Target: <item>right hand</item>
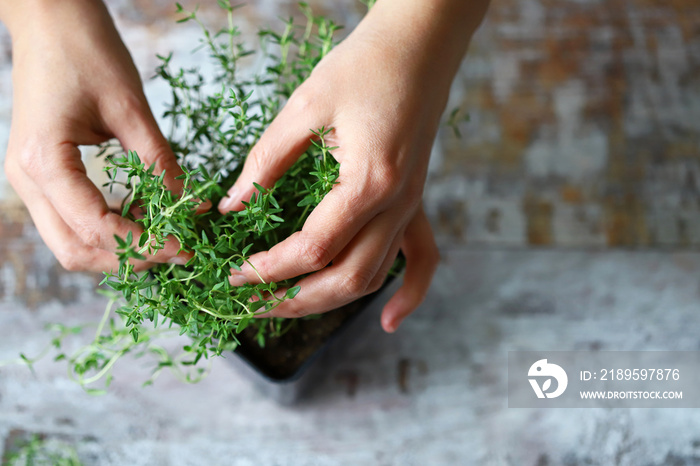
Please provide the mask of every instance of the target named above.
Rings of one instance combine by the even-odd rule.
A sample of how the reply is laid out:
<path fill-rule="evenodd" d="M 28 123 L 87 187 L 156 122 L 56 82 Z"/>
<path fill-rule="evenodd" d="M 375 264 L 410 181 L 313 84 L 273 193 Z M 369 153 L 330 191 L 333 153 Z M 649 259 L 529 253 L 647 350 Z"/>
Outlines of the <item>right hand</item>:
<path fill-rule="evenodd" d="M 165 183 L 174 193 L 182 189 L 182 183 L 174 178 L 183 174 L 167 142 L 161 133 L 148 105 L 137 70 L 104 5 L 98 0 L 53 0 L 46 2 L 27 2 L 12 11 L 11 20 L 4 18 L 13 38 L 13 104 L 12 123 L 5 163 L 6 176 L 26 205 L 42 238 L 66 270 L 116 271 L 118 264 L 114 234 L 124 238 L 130 230 L 137 239 L 142 231 L 139 225 L 111 211 L 97 187 L 88 179 L 78 146 L 99 144 L 116 136 L 124 148 L 135 150 L 146 165 L 155 164 L 157 173 L 166 171 Z M 145 269 L 155 262 L 184 263 L 190 256 L 180 251 L 177 240 L 166 241 L 165 248 L 135 264 L 137 270 Z"/>

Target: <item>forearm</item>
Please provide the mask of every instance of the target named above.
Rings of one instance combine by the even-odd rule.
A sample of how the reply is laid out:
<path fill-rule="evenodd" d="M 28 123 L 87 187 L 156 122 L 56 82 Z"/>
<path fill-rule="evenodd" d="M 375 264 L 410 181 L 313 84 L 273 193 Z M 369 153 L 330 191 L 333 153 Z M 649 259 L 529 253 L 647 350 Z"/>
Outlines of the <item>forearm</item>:
<path fill-rule="evenodd" d="M 0 22 L 4 23 L 12 37 L 13 41 L 17 41 L 21 37 L 40 33 L 47 28 L 55 29 L 60 28 L 67 30 L 77 27 L 85 27 L 93 23 L 97 27 L 102 27 L 106 21 L 111 27 L 111 20 L 104 4 L 101 0 L 0 0 Z"/>
<path fill-rule="evenodd" d="M 431 73 L 436 80 L 433 84 L 446 84 L 452 81 L 465 54 L 472 36 L 482 22 L 490 0 L 379 0 L 357 28 L 358 34 L 367 34 L 391 46 L 398 53 L 405 54 L 406 62 L 417 68 L 406 72 L 416 71 L 420 75 L 420 70 Z"/>

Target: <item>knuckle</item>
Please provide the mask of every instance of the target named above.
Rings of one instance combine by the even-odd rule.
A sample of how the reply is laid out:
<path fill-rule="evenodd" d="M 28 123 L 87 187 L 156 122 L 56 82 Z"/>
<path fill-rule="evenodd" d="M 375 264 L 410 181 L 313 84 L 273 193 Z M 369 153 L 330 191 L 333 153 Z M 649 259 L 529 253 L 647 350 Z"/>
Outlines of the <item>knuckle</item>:
<path fill-rule="evenodd" d="M 399 171 L 398 168 L 390 164 L 382 164 L 377 167 L 376 174 L 379 182 L 383 185 L 387 187 L 395 189 L 397 186 L 401 186 L 403 184 L 404 180 Z"/>
<path fill-rule="evenodd" d="M 250 152 L 248 156 L 246 162 L 246 169 L 252 169 L 256 173 L 262 173 L 265 171 L 272 160 L 272 157 L 269 151 L 261 144 L 257 144 Z"/>
<path fill-rule="evenodd" d="M 368 203 L 368 199 L 367 193 L 360 190 L 350 188 L 344 191 L 343 195 L 346 208 L 350 211 L 354 210 L 359 206 L 363 206 L 371 208 L 374 207 L 371 202 Z"/>
<path fill-rule="evenodd" d="M 153 142 L 150 147 L 147 147 L 148 155 L 148 159 L 152 162 L 150 163 L 155 163 L 157 168 L 162 169 L 166 168 L 167 163 L 171 161 L 172 155 L 168 150 L 159 143 Z"/>
<path fill-rule="evenodd" d="M 149 164 L 154 165 L 157 173 L 161 173 L 166 170 L 170 170 L 175 159 L 166 142 L 158 140 L 152 140 L 143 148 L 143 152 L 138 155 L 143 160 Z"/>
<path fill-rule="evenodd" d="M 251 261 L 252 266 L 253 264 L 254 269 L 249 271 L 252 272 L 251 279 L 256 279 L 261 278 L 265 282 L 270 282 L 281 281 L 267 271 L 271 268 L 271 263 L 274 267 L 274 261 L 270 261 L 269 254 L 262 253 L 259 257 L 257 257 Z"/>
<path fill-rule="evenodd" d="M 136 114 L 140 115 L 148 111 L 148 105 L 141 96 L 132 92 L 123 92 L 116 101 L 117 102 L 121 103 L 122 114 L 128 115 L 131 114 Z"/>
<path fill-rule="evenodd" d="M 330 251 L 329 247 L 322 241 L 307 239 L 303 243 L 300 255 L 302 261 L 306 265 L 313 271 L 321 270 L 329 264 L 333 258 Z"/>
<path fill-rule="evenodd" d="M 347 274 L 343 279 L 340 286 L 341 292 L 345 297 L 357 297 L 362 296 L 370 292 L 370 287 L 374 278 L 367 269 L 361 269 L 357 269 Z"/>
<path fill-rule="evenodd" d="M 102 238 L 102 230 L 97 225 L 89 224 L 81 224 L 75 228 L 76 235 L 77 234 L 86 246 L 97 248 L 100 248 L 103 243 Z"/>
<path fill-rule="evenodd" d="M 37 150 L 35 150 L 30 146 L 24 146 L 19 152 L 17 159 L 18 166 L 26 173 L 30 175 L 39 173 L 41 169 L 43 164 L 40 162 Z"/>
<path fill-rule="evenodd" d="M 380 274 L 371 281 L 368 287 L 368 291 L 369 293 L 373 293 L 379 290 L 382 286 L 386 278 L 386 273 L 382 273 L 384 274 Z"/>
<path fill-rule="evenodd" d="M 270 317 L 293 318 L 300 318 L 309 315 L 305 306 L 300 306 L 293 300 L 287 300 L 279 306 L 274 308 L 273 309 L 268 316 Z"/>
<path fill-rule="evenodd" d="M 140 123 L 143 123 L 144 117 L 150 113 L 148 104 L 145 99 L 133 92 L 125 91 L 116 91 L 113 93 L 105 94 L 102 98 L 102 104 L 105 110 L 117 116 L 129 116 L 132 118 L 137 118 Z"/>
<path fill-rule="evenodd" d="M 77 251 L 68 250 L 64 250 L 57 253 L 56 257 L 60 265 L 67 271 L 73 272 L 82 270 L 82 266 L 81 262 L 78 257 Z"/>
<path fill-rule="evenodd" d="M 315 106 L 316 99 L 314 98 L 312 94 L 305 92 L 303 88 L 299 88 L 292 94 L 287 104 L 290 110 L 296 113 L 304 115 L 308 113 L 308 112 L 312 112 Z"/>
<path fill-rule="evenodd" d="M 401 194 L 401 199 L 408 199 L 413 197 L 411 192 L 407 192 L 404 185 L 406 181 L 402 175 L 399 169 L 389 164 L 382 163 L 373 167 L 371 177 L 372 188 L 378 198 L 391 201 Z"/>

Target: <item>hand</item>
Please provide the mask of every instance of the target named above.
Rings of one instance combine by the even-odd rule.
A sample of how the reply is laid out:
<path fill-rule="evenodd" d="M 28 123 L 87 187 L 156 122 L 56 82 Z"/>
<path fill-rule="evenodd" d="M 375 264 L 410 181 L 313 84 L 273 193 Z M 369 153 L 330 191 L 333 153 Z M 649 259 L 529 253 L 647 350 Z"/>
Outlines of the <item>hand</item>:
<path fill-rule="evenodd" d="M 332 310 L 380 287 L 399 250 L 403 250 L 407 263 L 404 284 L 384 308 L 381 325 L 388 332 L 394 332 L 401 321 L 417 307 L 425 297 L 439 257 L 431 229 L 420 204 L 430 151 L 456 67 L 455 60 L 444 57 L 450 46 L 438 47 L 441 41 L 434 21 L 422 26 L 429 30 L 421 35 L 421 24 L 412 24 L 387 2 L 379 2 L 366 19 L 346 40 L 322 60 L 305 83 L 299 87 L 250 153 L 239 178 L 218 207 L 223 212 L 243 209 L 241 201 L 249 199 L 254 190 L 253 181 L 269 188 L 293 164 L 309 145 L 310 130 L 324 126 L 335 128 L 326 138 L 328 146 L 340 146 L 332 153 L 340 163 L 339 182 L 312 213 L 301 230 L 269 250 L 249 258 L 255 269 L 246 263 L 240 272 L 232 270 L 231 285 L 277 281 L 315 272 L 298 282 L 302 289 L 295 299 L 284 302 L 265 316 L 295 317 Z M 418 16 L 434 12 L 422 11 L 422 2 L 412 2 Z"/>
<path fill-rule="evenodd" d="M 19 2 L 12 7 L 4 4 L 3 17 L 13 36 L 13 65 L 14 101 L 11 130 L 5 165 L 9 181 L 26 204 L 40 234 L 63 266 L 69 270 L 107 271 L 118 267 L 114 234 L 124 238 L 130 230 L 136 239 L 142 231 L 137 224 L 110 211 L 101 193 L 88 178 L 80 156 L 78 145 L 93 145 L 117 137 L 124 148 L 136 150 L 146 164 L 156 164 L 156 172 L 166 171 L 166 185 L 175 192 L 183 186 L 174 178 L 182 173 L 148 106 L 137 71 L 103 4 L 94 0 L 63 0 L 59 2 Z M 155 262 L 185 263 L 189 256 L 178 252 L 179 244 L 173 240 L 162 250 L 135 265 L 138 271 Z"/>

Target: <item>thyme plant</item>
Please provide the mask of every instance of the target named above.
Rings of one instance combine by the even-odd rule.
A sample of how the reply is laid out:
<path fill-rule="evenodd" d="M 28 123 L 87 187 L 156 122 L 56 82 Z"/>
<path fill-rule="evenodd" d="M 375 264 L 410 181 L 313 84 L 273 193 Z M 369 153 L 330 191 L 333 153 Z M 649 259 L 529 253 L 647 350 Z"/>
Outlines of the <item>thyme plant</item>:
<path fill-rule="evenodd" d="M 92 343 L 70 354 L 62 351 L 56 358 L 68 361 L 70 375 L 90 393 L 102 393 L 110 383 L 112 366 L 126 353 L 155 356 L 157 364 L 148 384 L 166 367 L 186 381 L 197 381 L 208 372 L 199 362 L 235 349 L 239 343 L 237 336 L 245 329 L 254 330 L 258 345 L 287 331 L 295 320 L 259 317 L 297 294 L 300 288 L 289 282 L 250 284 L 234 288 L 228 281 L 231 267 L 238 270 L 251 254 L 265 250 L 299 230 L 310 213 L 337 182 L 339 166 L 325 140 L 332 128 L 310 129 L 310 148 L 270 190 L 259 186 L 242 211 L 223 215 L 213 209 L 205 213 L 196 213 L 202 199 L 211 200 L 215 206 L 239 174 L 248 153 L 294 91 L 336 43 L 335 33 L 341 28 L 331 20 L 314 15 L 307 4 L 299 4 L 306 22 L 298 25 L 292 17 L 285 22 L 282 32 L 264 29 L 259 32 L 263 70 L 247 77 L 239 70 L 241 59 L 254 53 L 240 40 L 240 30 L 234 24 L 235 6 L 228 0 L 216 1 L 227 15 L 227 26 L 215 32 L 209 31 L 196 12 L 176 5 L 182 17 L 178 22 L 196 22 L 202 29 L 201 51 L 206 51 L 216 67 L 216 73 L 206 77 L 199 68 L 188 69 L 173 67 L 173 55 L 161 56 L 155 77 L 167 81 L 172 95 L 164 116 L 171 124 L 168 140 L 183 169 L 183 192 L 175 194 L 164 186 L 164 174 L 155 175 L 153 166 L 146 166 L 133 150 L 125 153 L 114 145 L 103 145 L 100 155 L 105 157 L 110 190 L 119 184 L 129 192 L 122 204 L 122 214 L 141 225 L 144 233 L 138 238 L 117 238 L 119 270 L 105 273 L 103 293 L 111 299 Z M 160 264 L 145 272 L 134 272 L 134 261 L 163 248 L 166 241 L 178 240 L 183 250 L 193 253 L 186 265 Z M 175 356 L 158 343 L 160 336 L 173 333 L 186 336 L 188 341 Z M 53 346 L 61 350 L 66 337 L 82 329 L 57 325 Z M 99 380 L 104 384 L 100 389 L 90 386 Z M 280 297 L 275 293 L 278 289 L 287 289 Z M 30 366 L 34 360 L 21 356 Z"/>
<path fill-rule="evenodd" d="M 64 466 L 82 466 L 83 464 L 80 460 L 74 447 L 69 444 L 56 439 L 46 438 L 37 434 L 33 434 L 30 439 L 20 442 L 15 446 L 14 450 L 6 451 L 4 457 L 0 459 L 3 465 L 12 466 L 36 466 L 41 465 Z"/>

